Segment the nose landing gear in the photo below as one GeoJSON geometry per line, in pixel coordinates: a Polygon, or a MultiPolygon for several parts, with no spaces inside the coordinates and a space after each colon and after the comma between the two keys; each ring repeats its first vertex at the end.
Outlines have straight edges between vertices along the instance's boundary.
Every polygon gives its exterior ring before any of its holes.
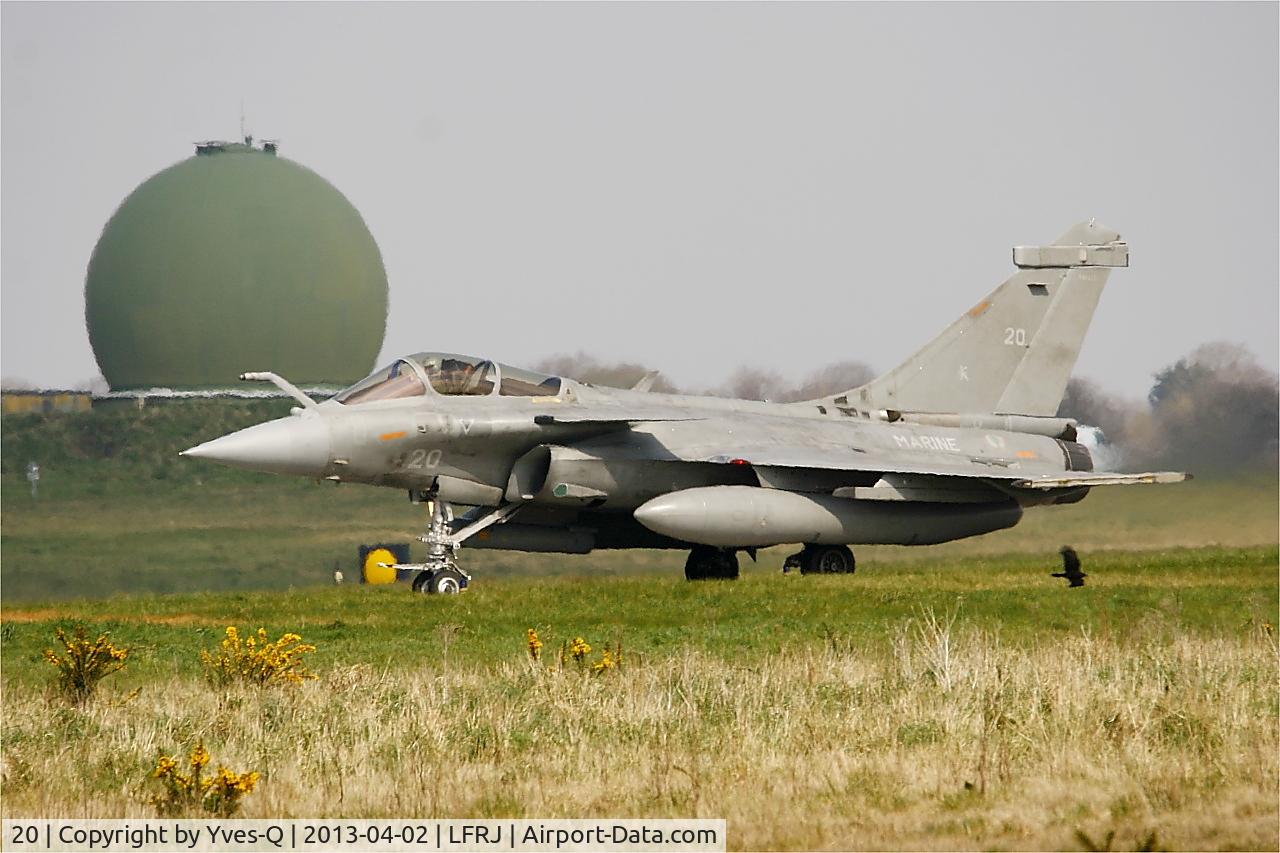
{"type": "Polygon", "coordinates": [[[458,531],[453,531],[454,514],[451,505],[431,492],[425,496],[430,519],[425,533],[417,538],[427,546],[427,558],[421,563],[392,565],[395,569],[419,570],[412,584],[413,591],[431,594],[458,594],[470,585],[471,575],[458,566],[456,554],[464,541],[489,526],[506,521],[520,508],[521,504],[508,504],[489,510],[458,531]]]}
{"type": "Polygon", "coordinates": [[[457,594],[469,586],[470,576],[464,573],[455,565],[449,565],[435,570],[427,569],[422,570],[415,578],[412,585],[413,591],[430,594],[457,594]]]}

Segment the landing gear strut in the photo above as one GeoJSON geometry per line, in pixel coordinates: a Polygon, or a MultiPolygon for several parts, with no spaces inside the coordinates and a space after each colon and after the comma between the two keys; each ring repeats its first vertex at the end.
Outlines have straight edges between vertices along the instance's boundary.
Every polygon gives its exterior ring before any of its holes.
{"type": "Polygon", "coordinates": [[[855,573],[856,563],[853,553],[846,545],[816,545],[810,544],[804,546],[802,551],[787,557],[784,563],[783,572],[798,567],[802,574],[835,573],[855,573]]]}
{"type": "Polygon", "coordinates": [[[441,501],[433,490],[424,496],[429,515],[429,522],[425,533],[417,538],[427,546],[426,559],[420,564],[393,564],[395,569],[419,570],[412,583],[413,591],[431,594],[458,594],[469,586],[471,575],[459,567],[456,557],[457,551],[465,540],[493,524],[504,522],[520,508],[520,504],[508,504],[487,511],[457,531],[453,530],[454,515],[450,503],[441,501]]]}
{"type": "Polygon", "coordinates": [[[701,545],[693,548],[686,562],[685,571],[687,580],[726,579],[731,580],[739,577],[738,555],[734,550],[701,545]]]}
{"type": "Polygon", "coordinates": [[[420,571],[413,581],[414,591],[432,594],[458,594],[468,586],[471,577],[459,568],[456,561],[456,553],[460,543],[454,540],[452,528],[453,514],[451,505],[432,494],[426,502],[429,515],[429,521],[425,533],[417,538],[427,546],[427,554],[420,571]]]}

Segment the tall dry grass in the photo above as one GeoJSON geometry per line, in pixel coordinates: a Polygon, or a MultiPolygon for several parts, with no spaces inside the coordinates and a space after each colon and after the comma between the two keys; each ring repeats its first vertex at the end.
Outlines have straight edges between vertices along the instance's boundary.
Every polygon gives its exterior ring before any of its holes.
{"type": "Polygon", "coordinates": [[[471,662],[450,655],[442,666],[392,674],[361,666],[338,669],[298,688],[212,688],[191,677],[156,682],[130,702],[104,697],[82,709],[59,707],[40,694],[4,696],[3,816],[125,817],[149,814],[139,787],[157,755],[203,743],[230,765],[263,771],[263,781],[242,808],[244,817],[698,816],[727,818],[733,848],[1070,848],[1114,830],[1116,850],[1139,844],[1154,831],[1161,846],[1179,848],[1275,848],[1277,844],[1277,646],[1268,626],[1233,636],[1177,636],[1158,621],[1121,639],[1080,634],[1053,645],[1013,646],[950,615],[925,612],[869,645],[830,629],[808,646],[746,662],[692,651],[650,656],[629,652],[623,668],[597,677],[528,660],[524,635],[513,636],[509,659],[471,662]]]}

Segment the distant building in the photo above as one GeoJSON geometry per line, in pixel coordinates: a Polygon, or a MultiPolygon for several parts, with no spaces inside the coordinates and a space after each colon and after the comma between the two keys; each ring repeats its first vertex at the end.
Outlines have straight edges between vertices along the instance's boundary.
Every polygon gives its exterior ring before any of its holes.
{"type": "Polygon", "coordinates": [[[388,297],[386,274],[378,247],[359,213],[338,190],[312,171],[279,156],[273,141],[256,148],[248,137],[244,143],[198,142],[196,155],[158,173],[131,192],[107,223],[92,255],[85,285],[87,329],[100,370],[113,390],[230,388],[245,371],[272,370],[301,385],[343,385],[369,374],[384,338],[388,297]]]}
{"type": "Polygon", "coordinates": [[[92,404],[92,395],[86,391],[74,391],[52,390],[45,391],[29,390],[6,391],[0,392],[0,410],[4,415],[38,413],[72,413],[90,411],[92,404]]]}

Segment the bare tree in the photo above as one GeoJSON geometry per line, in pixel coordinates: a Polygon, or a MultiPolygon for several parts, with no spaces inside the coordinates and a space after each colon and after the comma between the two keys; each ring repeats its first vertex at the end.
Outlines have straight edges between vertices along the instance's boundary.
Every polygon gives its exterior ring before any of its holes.
{"type": "Polygon", "coordinates": [[[741,399],[792,402],[812,400],[843,392],[864,384],[874,377],[874,373],[865,363],[849,360],[829,364],[810,373],[799,386],[790,385],[777,371],[750,366],[739,367],[724,385],[710,392],[714,395],[741,399]]]}
{"type": "Polygon", "coordinates": [[[778,400],[786,391],[786,383],[780,374],[771,370],[742,365],[733,372],[725,385],[712,392],[713,395],[747,400],[778,400]]]}
{"type": "Polygon", "coordinates": [[[865,384],[875,377],[873,370],[864,362],[853,360],[846,360],[829,364],[810,373],[798,388],[784,393],[779,399],[788,402],[813,400],[847,391],[865,384]]]}
{"type": "Polygon", "coordinates": [[[1140,406],[1103,391],[1097,383],[1091,380],[1073,376],[1069,381],[1062,401],[1057,412],[1058,417],[1073,418],[1083,425],[1099,428],[1111,443],[1122,446],[1126,444],[1128,425],[1131,418],[1140,411],[1140,406]]]}
{"type": "MultiPolygon", "coordinates": [[[[537,363],[533,368],[542,372],[562,376],[597,385],[619,388],[631,388],[653,368],[641,364],[628,362],[604,362],[582,351],[571,354],[557,354],[544,359],[537,363]]],[[[678,388],[660,374],[650,390],[661,393],[680,393],[678,388]]]]}

